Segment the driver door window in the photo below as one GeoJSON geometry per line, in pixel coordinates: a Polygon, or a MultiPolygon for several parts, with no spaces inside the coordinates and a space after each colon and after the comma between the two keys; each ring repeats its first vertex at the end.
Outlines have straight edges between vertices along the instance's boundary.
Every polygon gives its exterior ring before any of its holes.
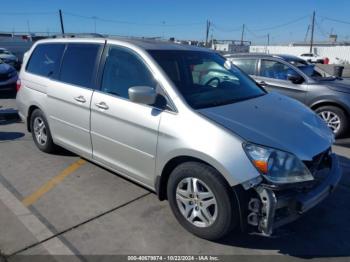
{"type": "Polygon", "coordinates": [[[152,87],[156,89],[157,83],[153,76],[141,59],[136,55],[129,51],[118,47],[110,47],[107,57],[104,69],[101,86],[101,91],[107,93],[124,98],[129,99],[128,90],[130,87],[137,86],[147,86],[152,87]]]}
{"type": "Polygon", "coordinates": [[[293,69],[289,67],[289,66],[277,61],[267,60],[261,60],[260,75],[261,77],[265,77],[280,80],[288,80],[288,74],[298,75],[297,74],[294,69],[293,69]]]}

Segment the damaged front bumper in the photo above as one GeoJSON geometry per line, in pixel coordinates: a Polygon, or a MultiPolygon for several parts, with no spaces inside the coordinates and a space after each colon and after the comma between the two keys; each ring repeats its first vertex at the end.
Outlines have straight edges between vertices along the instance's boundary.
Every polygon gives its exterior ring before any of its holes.
{"type": "Polygon", "coordinates": [[[250,199],[248,203],[248,210],[247,215],[248,223],[255,231],[264,235],[269,236],[273,233],[274,229],[291,222],[295,220],[308,210],[315,206],[333,192],[339,181],[342,175],[338,158],[334,153],[329,156],[330,168],[327,169],[327,173],[324,177],[324,179],[310,189],[300,188],[297,190],[293,187],[280,187],[262,183],[254,187],[255,194],[250,199]]]}

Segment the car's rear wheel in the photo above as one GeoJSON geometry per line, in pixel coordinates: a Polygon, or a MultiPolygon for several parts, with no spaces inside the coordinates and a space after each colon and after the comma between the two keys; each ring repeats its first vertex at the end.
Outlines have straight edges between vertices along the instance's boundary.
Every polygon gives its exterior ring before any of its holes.
{"type": "Polygon", "coordinates": [[[341,108],[334,106],[325,106],[318,108],[315,110],[318,115],[323,119],[334,134],[336,138],[343,136],[346,131],[348,127],[348,121],[345,113],[341,108]]]}
{"type": "Polygon", "coordinates": [[[174,169],[169,178],[167,189],[168,199],[172,210],[179,223],[189,231],[198,236],[205,239],[214,240],[221,238],[229,233],[238,223],[239,213],[236,200],[232,190],[220,174],[213,168],[203,163],[195,162],[187,162],[180,165],[174,169]]]}
{"type": "Polygon", "coordinates": [[[33,139],[37,147],[42,151],[48,153],[52,153],[56,150],[56,146],[53,142],[51,134],[48,123],[43,113],[40,109],[35,109],[32,114],[30,120],[30,128],[32,133],[33,139]]]}

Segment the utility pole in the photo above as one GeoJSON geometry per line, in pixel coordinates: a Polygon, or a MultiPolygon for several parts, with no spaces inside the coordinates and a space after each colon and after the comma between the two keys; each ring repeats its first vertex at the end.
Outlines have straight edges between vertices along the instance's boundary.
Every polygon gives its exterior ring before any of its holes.
{"type": "Polygon", "coordinates": [[[314,33],[315,17],[315,12],[314,10],[312,20],[311,33],[310,48],[310,53],[314,53],[312,52],[314,37],[314,33]]]}
{"type": "Polygon", "coordinates": [[[59,9],[60,24],[61,26],[61,32],[64,36],[65,32],[64,29],[63,18],[61,9],[59,9]]]}
{"type": "Polygon", "coordinates": [[[267,37],[267,46],[271,45],[270,44],[270,34],[268,32],[267,37]]]}
{"type": "Polygon", "coordinates": [[[28,33],[29,35],[31,30],[30,29],[30,23],[28,19],[27,22],[27,27],[28,33]]]}
{"type": "Polygon", "coordinates": [[[242,27],[241,41],[241,45],[243,45],[244,38],[245,24],[243,24],[242,27]]]}
{"type": "Polygon", "coordinates": [[[209,32],[211,24],[209,20],[207,20],[206,29],[206,36],[205,45],[207,48],[208,44],[209,32]]]}
{"type": "Polygon", "coordinates": [[[97,17],[95,16],[92,17],[92,18],[94,21],[94,33],[96,33],[96,21],[97,17]]]}

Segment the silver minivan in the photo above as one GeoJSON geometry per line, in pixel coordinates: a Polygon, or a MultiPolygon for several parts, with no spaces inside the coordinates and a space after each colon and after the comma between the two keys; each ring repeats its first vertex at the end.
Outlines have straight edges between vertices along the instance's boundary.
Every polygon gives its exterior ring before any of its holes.
{"type": "Polygon", "coordinates": [[[268,93],[248,76],[220,55],[207,49],[139,39],[62,38],[38,41],[25,55],[18,85],[17,102],[19,113],[40,150],[51,153],[59,146],[74,152],[86,159],[111,170],[156,192],[160,200],[167,199],[176,218],[186,229],[200,237],[213,240],[220,238],[236,229],[268,235],[272,234],[275,229],[294,220],[325,198],[333,191],[342,176],[337,157],[330,149],[334,140],[332,132],[316,114],[300,103],[283,95],[268,93]]]}

